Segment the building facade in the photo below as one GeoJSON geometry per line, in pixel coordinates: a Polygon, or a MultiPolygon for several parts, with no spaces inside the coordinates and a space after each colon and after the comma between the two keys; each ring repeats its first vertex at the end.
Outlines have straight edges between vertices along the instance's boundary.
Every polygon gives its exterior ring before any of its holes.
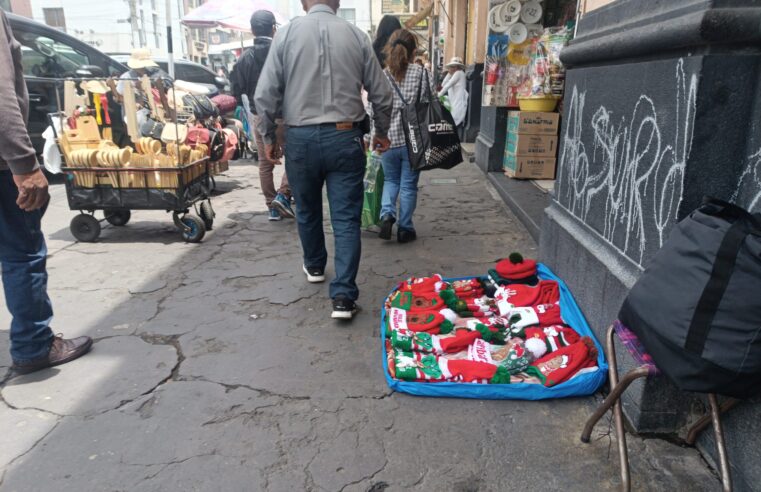
{"type": "MultiPolygon", "coordinates": [[[[166,1],[159,0],[100,0],[95,10],[90,0],[31,0],[31,18],[62,30],[107,53],[127,53],[136,47],[149,47],[156,56],[166,56],[167,51],[166,16],[166,1]]],[[[181,13],[182,4],[174,0],[170,0],[173,34],[173,51],[179,57],[185,53],[186,44],[177,27],[181,13]]]]}

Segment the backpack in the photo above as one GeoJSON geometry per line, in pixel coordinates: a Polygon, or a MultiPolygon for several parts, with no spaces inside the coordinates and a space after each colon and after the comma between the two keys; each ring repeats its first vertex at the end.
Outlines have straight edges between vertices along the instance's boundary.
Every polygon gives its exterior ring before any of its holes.
{"type": "Polygon", "coordinates": [[[745,398],[761,393],[761,214],[751,214],[736,205],[714,199],[706,199],[702,205],[677,225],[666,242],[628,294],[619,313],[619,319],[637,335],[661,371],[681,389],[687,391],[721,394],[738,398],[745,398]]]}

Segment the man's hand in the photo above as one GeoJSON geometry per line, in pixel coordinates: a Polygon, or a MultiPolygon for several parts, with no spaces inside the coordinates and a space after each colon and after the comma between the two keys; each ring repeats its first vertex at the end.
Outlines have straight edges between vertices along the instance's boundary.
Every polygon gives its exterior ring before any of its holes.
{"type": "Polygon", "coordinates": [[[274,161],[278,164],[280,163],[279,161],[282,156],[282,149],[278,141],[277,143],[271,144],[265,144],[265,153],[268,160],[274,161]]]}
{"type": "Polygon", "coordinates": [[[23,210],[29,212],[36,210],[44,206],[49,201],[48,182],[42,170],[38,169],[30,174],[14,175],[13,179],[19,191],[19,195],[16,204],[23,210]]]}
{"type": "Polygon", "coordinates": [[[377,152],[380,154],[386,152],[390,147],[390,140],[386,137],[374,136],[372,142],[372,150],[377,152]]]}

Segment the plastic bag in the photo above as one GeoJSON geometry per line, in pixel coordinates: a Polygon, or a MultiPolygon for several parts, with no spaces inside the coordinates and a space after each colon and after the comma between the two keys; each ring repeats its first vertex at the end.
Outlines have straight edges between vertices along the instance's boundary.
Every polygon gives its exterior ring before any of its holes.
{"type": "Polygon", "coordinates": [[[361,217],[361,227],[364,229],[380,224],[380,216],[382,195],[383,191],[384,175],[380,155],[373,152],[368,152],[366,170],[364,181],[364,190],[363,205],[361,217]]]}
{"type": "Polygon", "coordinates": [[[61,173],[62,161],[62,157],[56,141],[56,132],[60,133],[61,131],[59,118],[53,118],[53,123],[56,127],[55,131],[52,126],[48,126],[42,135],[45,140],[43,151],[43,160],[44,166],[50,173],[55,174],[61,173]]]}

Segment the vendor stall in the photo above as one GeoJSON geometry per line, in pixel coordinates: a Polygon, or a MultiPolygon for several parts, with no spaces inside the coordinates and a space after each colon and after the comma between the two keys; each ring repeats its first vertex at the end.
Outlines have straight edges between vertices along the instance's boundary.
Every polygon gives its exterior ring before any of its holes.
{"type": "Polygon", "coordinates": [[[67,176],[66,187],[70,209],[82,211],[71,223],[71,232],[79,241],[95,241],[100,233],[100,220],[95,218],[95,211],[102,210],[106,221],[116,226],[123,226],[130,220],[131,210],[164,210],[173,212],[174,221],[186,241],[198,243],[213,224],[214,214],[209,197],[213,184],[213,175],[227,169],[227,160],[235,158],[238,151],[236,123],[220,118],[218,108],[195,85],[162,77],[131,77],[127,74],[118,80],[98,78],[68,79],[61,81],[63,96],[57,91],[59,112],[50,115],[51,127],[64,163],[62,170],[67,176]],[[122,103],[126,129],[130,142],[120,145],[113,141],[107,94],[112,94],[122,103]],[[195,208],[196,214],[189,214],[191,208],[195,208]]]}
{"type": "Polygon", "coordinates": [[[408,279],[397,286],[384,303],[381,324],[385,376],[391,388],[416,395],[498,399],[541,399],[588,395],[598,390],[605,380],[607,368],[603,351],[565,284],[544,266],[515,253],[499,262],[483,276],[447,279],[439,275],[408,279]]]}

